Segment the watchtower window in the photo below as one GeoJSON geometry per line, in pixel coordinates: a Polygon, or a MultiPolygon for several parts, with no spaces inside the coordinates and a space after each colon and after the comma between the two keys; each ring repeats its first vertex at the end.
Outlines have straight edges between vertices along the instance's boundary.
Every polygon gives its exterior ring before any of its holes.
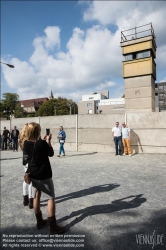
{"type": "Polygon", "coordinates": [[[138,59],[143,58],[150,57],[150,51],[145,51],[137,53],[136,58],[138,59]]]}
{"type": "Polygon", "coordinates": [[[133,60],[133,54],[129,54],[125,56],[125,61],[133,60]]]}

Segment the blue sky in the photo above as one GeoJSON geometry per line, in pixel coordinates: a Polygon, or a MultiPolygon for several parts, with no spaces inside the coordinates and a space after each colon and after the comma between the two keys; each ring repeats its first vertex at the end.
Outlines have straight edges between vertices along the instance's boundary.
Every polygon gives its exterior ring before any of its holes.
{"type": "Polygon", "coordinates": [[[91,2],[63,1],[1,1],[1,60],[15,65],[14,69],[1,65],[1,95],[5,92],[13,92],[18,93],[21,99],[26,99],[38,97],[49,97],[51,88],[55,97],[60,96],[70,98],[77,102],[83,94],[89,94],[101,90],[109,90],[111,98],[121,97],[124,92],[124,82],[122,76],[122,60],[120,44],[120,31],[126,29],[152,22],[157,38],[157,81],[166,80],[166,39],[164,22],[166,7],[165,2],[135,1],[95,1],[91,2]]]}

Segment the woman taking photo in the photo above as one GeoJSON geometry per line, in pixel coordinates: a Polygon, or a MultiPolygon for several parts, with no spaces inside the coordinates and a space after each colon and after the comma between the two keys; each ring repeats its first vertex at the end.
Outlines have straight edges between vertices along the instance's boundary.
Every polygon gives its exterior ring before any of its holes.
{"type": "Polygon", "coordinates": [[[43,140],[40,137],[41,129],[38,123],[33,122],[28,124],[27,133],[27,140],[24,141],[24,149],[27,153],[29,157],[29,161],[27,173],[30,173],[32,184],[32,195],[34,199],[33,203],[34,209],[35,214],[37,222],[37,229],[41,229],[47,222],[47,220],[43,220],[42,215],[40,208],[40,200],[41,192],[45,193],[48,199],[48,220],[50,227],[50,234],[56,234],[64,232],[66,229],[66,227],[61,227],[57,225],[55,215],[55,203],[54,198],[55,200],[54,185],[52,179],[52,171],[49,159],[48,157],[51,157],[55,154],[51,145],[51,134],[48,136],[46,135],[43,140]]]}

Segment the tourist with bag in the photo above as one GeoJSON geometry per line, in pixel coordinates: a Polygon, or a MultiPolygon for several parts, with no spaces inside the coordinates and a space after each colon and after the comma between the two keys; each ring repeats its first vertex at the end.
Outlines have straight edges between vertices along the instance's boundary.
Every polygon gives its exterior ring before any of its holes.
{"type": "MultiPolygon", "coordinates": [[[[29,123],[25,124],[21,132],[20,131],[20,135],[19,139],[20,137],[19,143],[20,147],[23,152],[23,160],[22,160],[25,172],[25,174],[28,168],[29,159],[28,155],[23,148],[24,142],[27,138],[27,132],[28,124],[29,123]]],[[[30,209],[34,208],[33,207],[33,203],[32,190],[32,184],[31,182],[27,183],[24,179],[23,186],[23,204],[24,206],[28,206],[28,204],[30,209]]]]}
{"type": "Polygon", "coordinates": [[[64,157],[65,156],[64,145],[66,137],[66,134],[64,130],[63,131],[63,126],[61,126],[60,125],[59,130],[57,137],[60,145],[59,150],[59,155],[58,153],[57,157],[61,157],[60,156],[62,152],[64,157]]]}
{"type": "Polygon", "coordinates": [[[42,213],[40,209],[40,200],[41,192],[44,193],[48,200],[48,220],[50,227],[50,234],[56,234],[64,232],[67,228],[62,226],[62,227],[57,225],[55,214],[55,199],[54,186],[52,178],[52,171],[49,159],[49,157],[53,157],[54,153],[51,143],[51,134],[45,135],[43,139],[41,139],[41,128],[39,124],[34,122],[28,123],[27,136],[27,140],[24,141],[24,149],[27,153],[29,157],[29,160],[27,173],[30,173],[30,176],[32,184],[32,195],[34,199],[33,203],[34,209],[35,214],[37,222],[37,229],[41,229],[47,222],[47,218],[45,221],[42,217],[42,213]]]}

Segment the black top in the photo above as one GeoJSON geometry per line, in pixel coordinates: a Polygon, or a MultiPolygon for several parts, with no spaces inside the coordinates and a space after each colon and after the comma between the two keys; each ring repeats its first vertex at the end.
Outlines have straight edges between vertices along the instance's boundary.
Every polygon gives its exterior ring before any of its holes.
{"type": "Polygon", "coordinates": [[[9,130],[5,129],[3,131],[2,137],[3,136],[7,137],[9,133],[10,136],[10,134],[9,130]]]}
{"type": "Polygon", "coordinates": [[[16,129],[16,130],[12,130],[12,132],[11,132],[11,139],[13,139],[13,138],[18,138],[19,135],[19,130],[16,129]],[[14,132],[14,131],[16,131],[14,132]],[[14,134],[15,133],[15,134],[14,134]]]}
{"type": "Polygon", "coordinates": [[[53,148],[49,146],[47,142],[45,140],[39,139],[36,143],[29,141],[26,140],[24,143],[24,151],[28,154],[29,158],[28,168],[27,172],[30,172],[30,174],[33,179],[44,180],[45,180],[52,177],[52,171],[50,163],[48,156],[53,156],[54,154],[53,148]],[[31,164],[32,155],[33,153],[33,160],[31,164]],[[34,154],[33,152],[34,149],[34,154]],[[35,148],[34,146],[35,144],[35,148]]]}
{"type": "Polygon", "coordinates": [[[24,149],[23,154],[23,163],[24,167],[28,162],[29,164],[29,157],[27,153],[26,153],[24,149]]]}

